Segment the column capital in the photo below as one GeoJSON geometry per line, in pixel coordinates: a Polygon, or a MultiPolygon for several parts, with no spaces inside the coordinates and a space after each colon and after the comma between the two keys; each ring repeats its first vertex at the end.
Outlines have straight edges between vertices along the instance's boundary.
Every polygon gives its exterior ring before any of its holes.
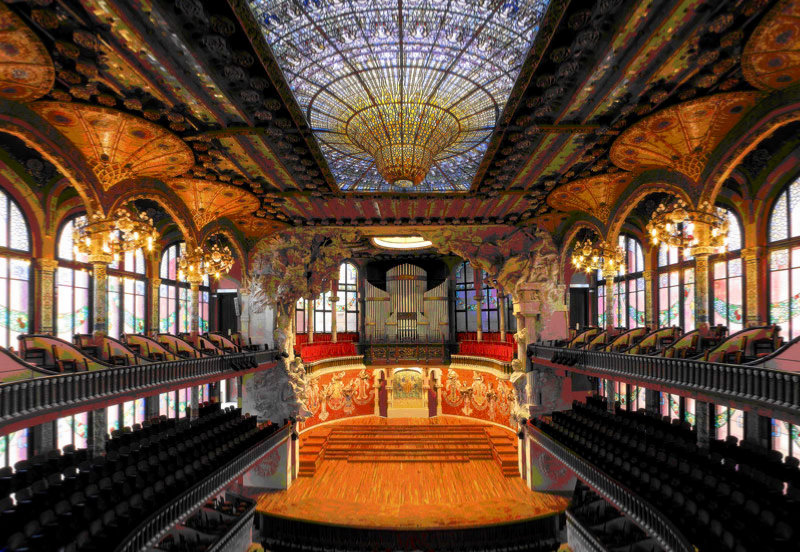
{"type": "Polygon", "coordinates": [[[751,246],[753,247],[741,248],[741,257],[745,262],[749,262],[757,260],[766,249],[762,246],[751,246]]]}
{"type": "Polygon", "coordinates": [[[646,280],[652,280],[653,277],[655,273],[655,271],[651,269],[648,269],[643,271],[643,278],[646,280]]]}
{"type": "Polygon", "coordinates": [[[57,268],[59,263],[56,259],[44,258],[36,259],[36,264],[39,269],[46,272],[54,272],[57,268]]]}

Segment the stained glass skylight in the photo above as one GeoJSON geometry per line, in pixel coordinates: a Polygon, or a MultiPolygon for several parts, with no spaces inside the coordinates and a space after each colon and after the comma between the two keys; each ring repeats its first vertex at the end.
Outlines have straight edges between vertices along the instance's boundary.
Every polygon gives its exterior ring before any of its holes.
{"type": "Polygon", "coordinates": [[[467,191],[488,145],[488,140],[509,95],[550,0],[249,0],[250,6],[267,39],[342,191],[467,191]],[[408,164],[423,167],[411,176],[403,176],[408,164]],[[407,180],[421,177],[420,183],[407,180]]]}

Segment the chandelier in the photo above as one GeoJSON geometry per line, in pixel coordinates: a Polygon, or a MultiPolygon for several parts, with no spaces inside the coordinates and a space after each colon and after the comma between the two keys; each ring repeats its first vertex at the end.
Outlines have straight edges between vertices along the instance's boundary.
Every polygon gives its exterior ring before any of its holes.
{"type": "Polygon", "coordinates": [[[625,260],[625,252],[620,246],[614,247],[608,242],[602,239],[596,246],[588,237],[581,245],[580,243],[574,248],[571,260],[572,265],[577,269],[586,272],[587,274],[597,270],[601,270],[604,276],[608,277],[625,271],[624,258],[625,260]]]}
{"type": "Polygon", "coordinates": [[[216,242],[207,250],[197,246],[192,252],[182,255],[178,260],[179,279],[185,279],[191,283],[200,283],[205,276],[212,275],[219,279],[221,275],[228,272],[232,267],[234,263],[234,258],[230,249],[228,246],[221,246],[216,242]]]}
{"type": "Polygon", "coordinates": [[[118,260],[120,254],[139,249],[145,249],[151,252],[158,235],[152,220],[146,213],[134,211],[127,207],[118,209],[109,216],[104,217],[97,213],[75,225],[73,232],[74,253],[86,254],[91,257],[104,256],[110,257],[114,262],[118,260]]]}
{"type": "Polygon", "coordinates": [[[648,233],[654,246],[662,244],[682,250],[686,253],[690,253],[694,248],[705,247],[719,250],[724,249],[727,245],[729,223],[726,216],[725,210],[719,207],[715,208],[707,201],[701,203],[698,209],[690,209],[683,200],[679,199],[668,206],[662,203],[656,209],[646,227],[648,233]]]}

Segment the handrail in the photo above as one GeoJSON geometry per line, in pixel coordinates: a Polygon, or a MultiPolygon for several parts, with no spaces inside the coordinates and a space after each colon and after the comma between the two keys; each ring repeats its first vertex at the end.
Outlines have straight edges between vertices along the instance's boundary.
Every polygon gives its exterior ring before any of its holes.
{"type": "Polygon", "coordinates": [[[255,445],[208,476],[154,512],[129,533],[123,542],[115,548],[115,552],[137,552],[151,545],[184,516],[190,514],[237,477],[243,473],[281,441],[289,436],[292,427],[288,424],[269,437],[255,445]]]}
{"type": "Polygon", "coordinates": [[[567,523],[568,542],[571,546],[574,540],[580,539],[581,548],[572,546],[581,550],[596,552],[607,552],[608,548],[601,543],[597,537],[588,530],[578,518],[568,509],[565,512],[567,523]],[[571,530],[575,531],[578,535],[570,535],[571,530]]]}
{"type": "Polygon", "coordinates": [[[150,388],[179,383],[228,372],[233,376],[242,373],[242,362],[252,358],[258,365],[276,361],[279,351],[261,351],[208,357],[156,362],[148,364],[111,367],[100,370],[46,376],[0,384],[0,435],[6,426],[19,419],[39,416],[77,406],[85,402],[103,401],[136,391],[140,392],[150,388]]]}
{"type": "Polygon", "coordinates": [[[227,530],[225,534],[218,540],[211,545],[206,552],[224,552],[228,549],[228,545],[243,533],[245,530],[249,533],[251,528],[244,526],[249,523],[252,523],[257,505],[257,502],[253,502],[247,510],[239,515],[239,517],[233,526],[227,530]]]}
{"type": "Polygon", "coordinates": [[[646,501],[633,491],[560,443],[530,423],[525,426],[533,441],[575,473],[583,482],[625,514],[644,531],[651,536],[666,550],[672,552],[693,552],[694,548],[688,540],[668,518],[648,501],[646,501]]]}
{"type": "Polygon", "coordinates": [[[800,408],[800,374],[747,365],[732,365],[693,359],[670,358],[586,350],[575,350],[536,344],[530,344],[527,351],[529,358],[550,361],[557,353],[563,361],[575,360],[572,364],[566,362],[566,369],[584,370],[601,377],[621,377],[659,386],[665,385],[696,392],[719,395],[736,400],[759,404],[769,408],[780,408],[797,412],[800,408]]]}

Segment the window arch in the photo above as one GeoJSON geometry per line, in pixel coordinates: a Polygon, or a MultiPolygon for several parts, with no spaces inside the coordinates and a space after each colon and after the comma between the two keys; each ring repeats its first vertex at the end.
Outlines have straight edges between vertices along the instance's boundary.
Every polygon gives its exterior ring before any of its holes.
{"type": "Polygon", "coordinates": [[[92,268],[88,261],[88,255],[76,253],[73,236],[76,224],[83,224],[86,219],[84,214],[74,216],[63,222],[58,235],[57,248],[57,256],[59,265],[57,270],[55,291],[57,308],[56,317],[56,332],[58,337],[71,342],[74,334],[87,334],[91,332],[93,315],[92,308],[92,268]]]}
{"type": "MultiPolygon", "coordinates": [[[[331,304],[331,292],[327,291],[319,295],[314,303],[314,314],[313,327],[315,333],[329,333],[333,330],[331,323],[334,310],[336,313],[337,333],[358,332],[358,316],[359,312],[358,289],[358,270],[352,263],[345,262],[340,265],[337,296],[339,300],[333,308],[331,304]]],[[[296,333],[307,333],[311,323],[309,319],[309,301],[301,298],[296,305],[296,333]]]]}
{"type": "Polygon", "coordinates": [[[677,248],[668,246],[662,243],[659,248],[658,257],[658,293],[657,297],[658,307],[657,326],[662,327],[679,326],[686,332],[695,330],[695,267],[693,258],[677,248]]]}
{"type": "Polygon", "coordinates": [[[710,262],[712,286],[710,318],[709,322],[713,325],[723,325],[728,327],[731,334],[744,328],[745,314],[743,292],[744,287],[741,256],[742,240],[742,228],[738,216],[730,209],[719,206],[718,208],[723,209],[729,226],[727,247],[725,252],[711,256],[710,262]]]}
{"type": "MultiPolygon", "coordinates": [[[[459,264],[456,268],[455,278],[456,318],[456,332],[473,332],[477,330],[477,318],[476,314],[477,310],[474,285],[474,271],[468,260],[459,264]]],[[[499,332],[500,304],[498,290],[489,284],[486,278],[484,278],[481,294],[482,298],[481,312],[482,332],[499,332]]],[[[509,294],[505,300],[506,316],[506,330],[510,332],[515,331],[516,319],[513,313],[513,302],[509,294]]]]}
{"type": "MultiPolygon", "coordinates": [[[[644,260],[642,248],[640,242],[635,238],[626,234],[621,234],[618,239],[618,245],[625,253],[625,274],[619,274],[614,278],[612,299],[615,319],[611,321],[612,325],[632,328],[643,326],[645,321],[645,287],[643,275],[644,267],[644,260]]],[[[598,321],[599,325],[605,325],[607,316],[604,310],[605,296],[605,280],[598,280],[598,321]]]]}
{"type": "Polygon", "coordinates": [[[769,315],[770,323],[780,325],[782,335],[786,340],[800,336],[800,177],[787,186],[780,194],[771,211],[767,233],[769,245],[768,269],[769,273],[769,315]]]}
{"type": "Polygon", "coordinates": [[[30,269],[32,248],[30,227],[20,207],[4,190],[0,189],[0,346],[17,348],[17,335],[31,332],[30,324],[31,320],[30,269]]]}
{"type": "MultiPolygon", "coordinates": [[[[192,293],[189,283],[183,278],[178,269],[178,259],[185,254],[185,242],[181,241],[172,244],[162,252],[159,274],[161,281],[159,292],[159,331],[163,333],[171,333],[175,335],[191,331],[191,315],[192,293]]],[[[209,329],[209,317],[208,300],[210,289],[207,276],[204,277],[199,289],[199,333],[206,333],[209,329]]]]}
{"type": "Polygon", "coordinates": [[[108,270],[108,336],[115,338],[119,338],[121,334],[144,333],[146,321],[146,267],[144,255],[141,249],[126,252],[119,260],[110,264],[108,270]]]}

